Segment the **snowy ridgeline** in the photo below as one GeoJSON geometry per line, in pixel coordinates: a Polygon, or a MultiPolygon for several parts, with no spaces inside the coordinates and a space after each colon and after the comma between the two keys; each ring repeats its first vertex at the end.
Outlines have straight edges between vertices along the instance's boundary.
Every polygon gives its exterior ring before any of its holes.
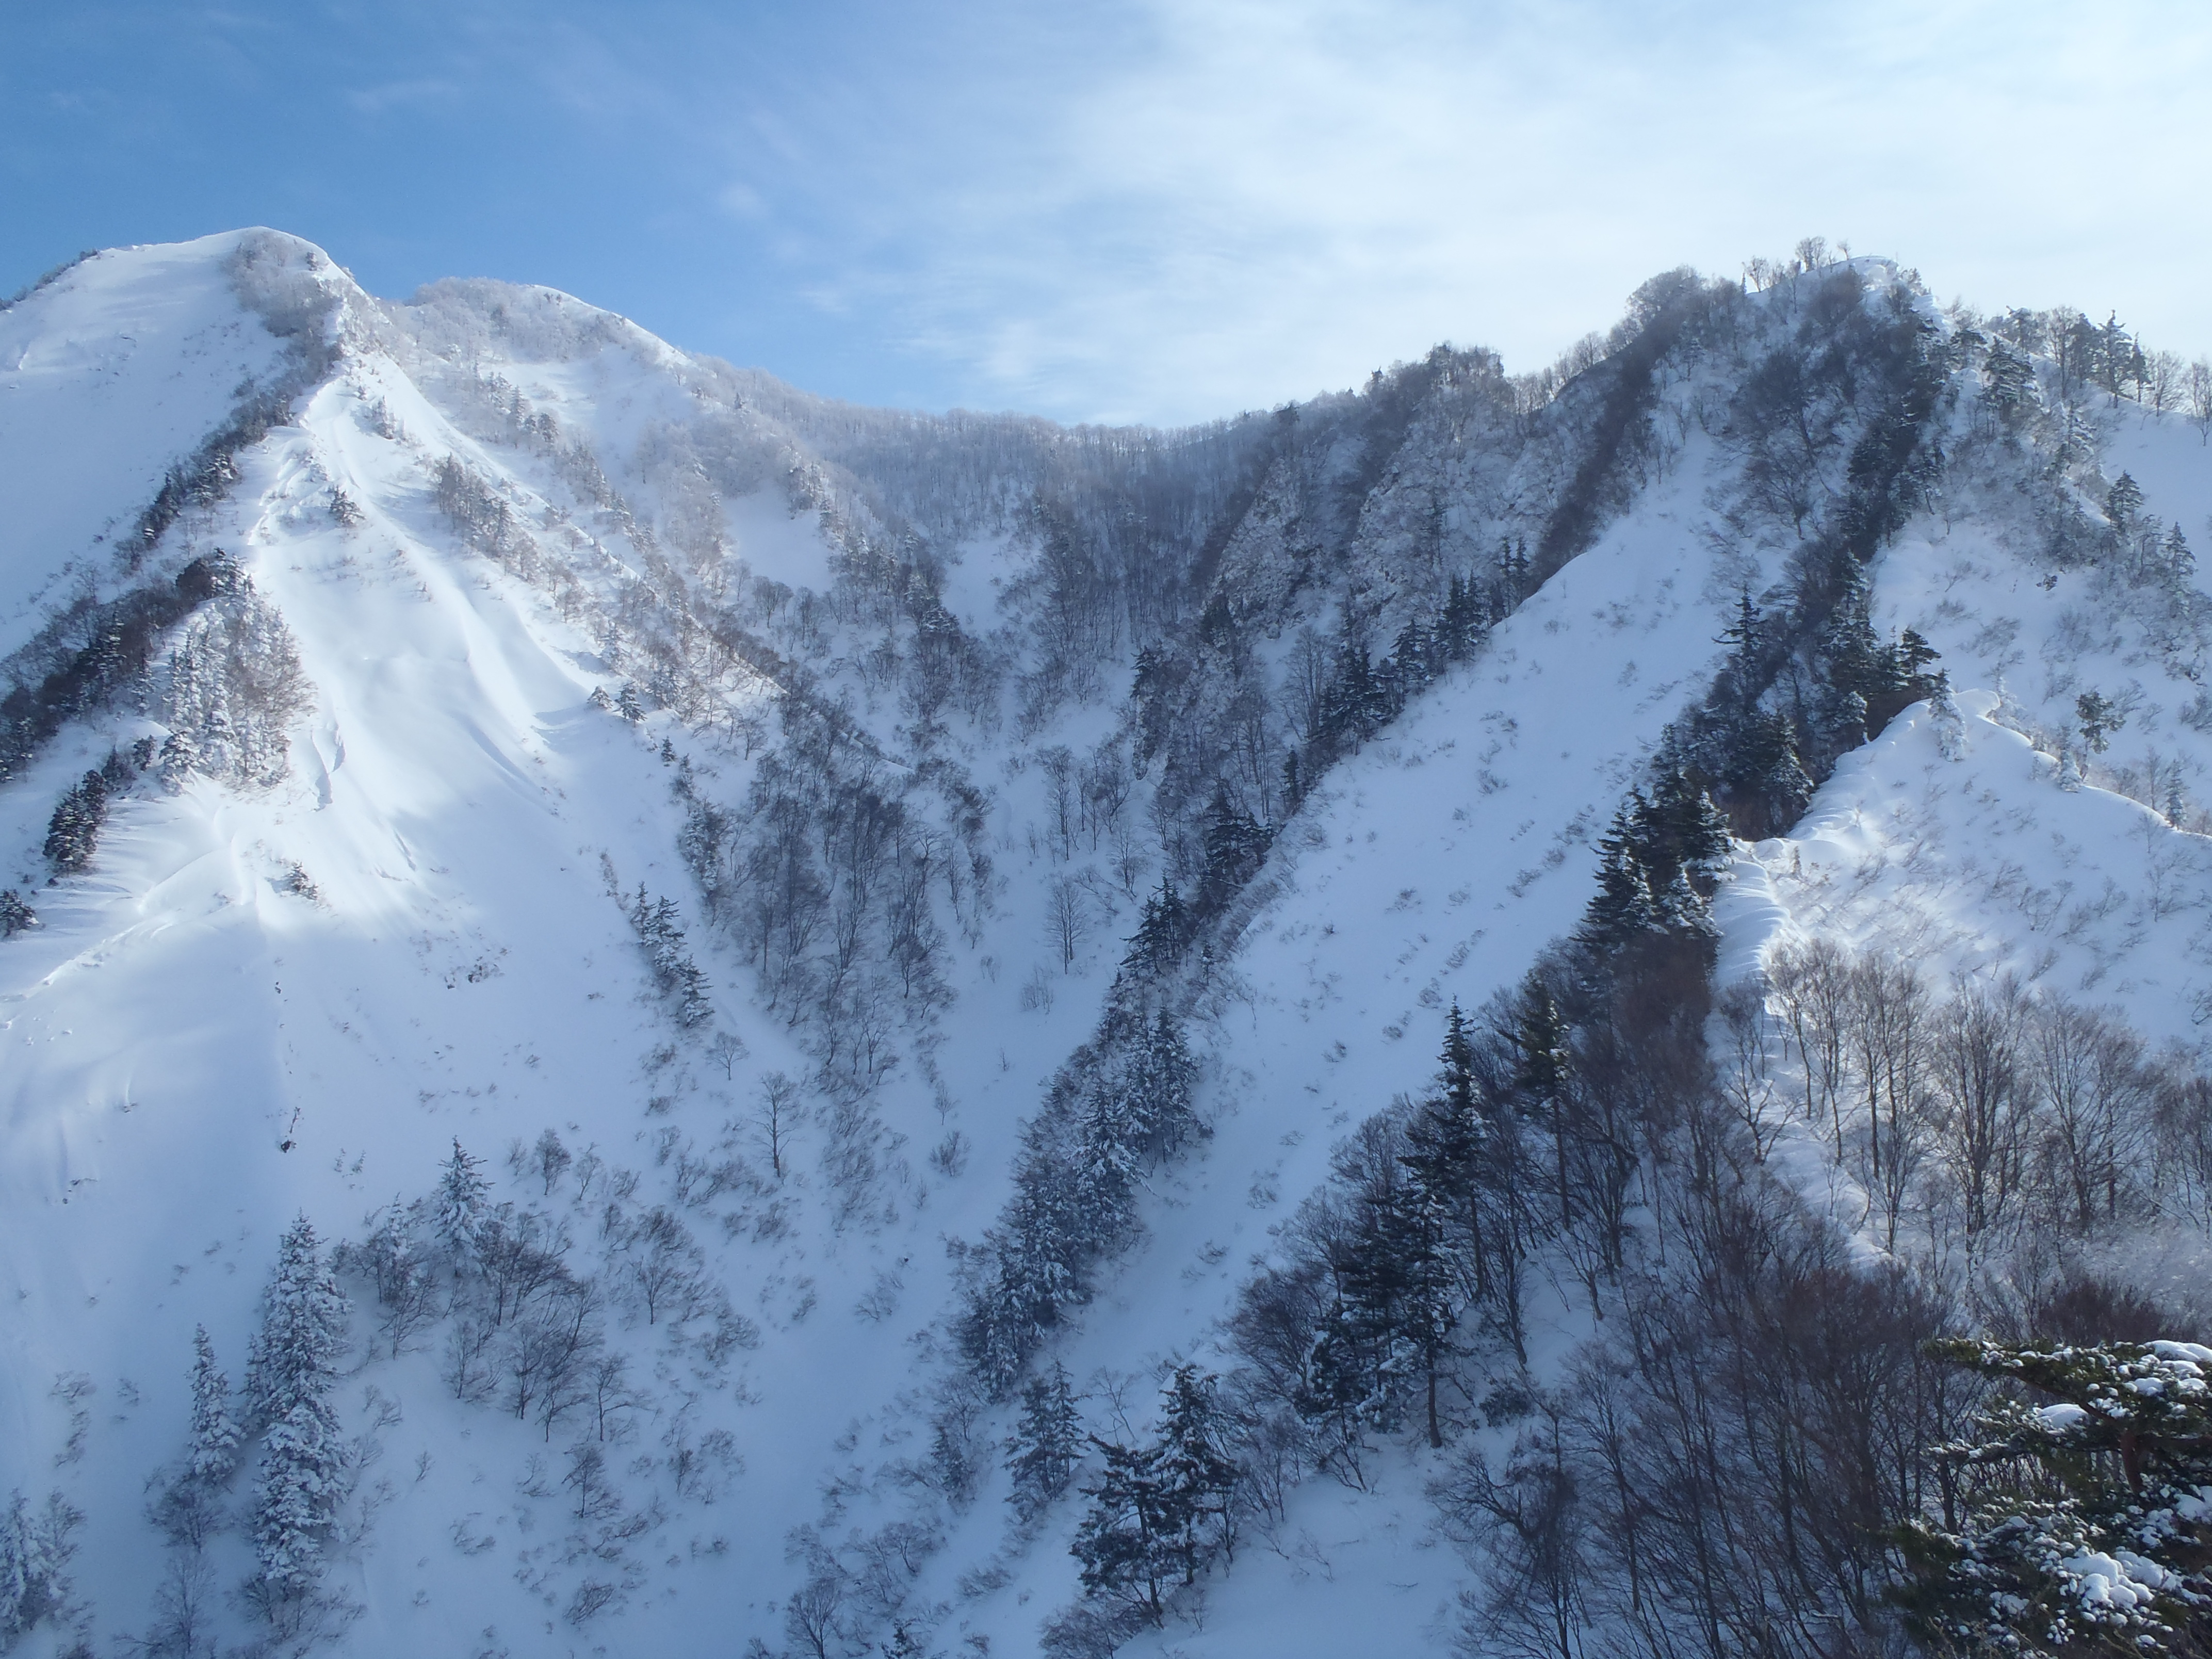
{"type": "MultiPolygon", "coordinates": [[[[89,258],[0,313],[5,598],[6,1261],[0,1644],[199,1652],[738,1649],[790,1654],[1328,1650],[1831,1654],[2014,1626],[2188,1650],[2195,1466],[2045,1425],[2070,1486],[2027,1546],[2000,1534],[2040,1455],[2008,1427],[2007,1352],[1928,1340],[2203,1337],[2212,1119],[2196,1032],[2211,1000],[2204,621],[2191,548],[2212,531],[2212,380],[2068,313],[1936,312],[1907,271],[1813,249],[1754,287],[1669,274],[1555,370],[1513,380],[1487,352],[1442,349],[1338,398],[1176,434],[852,410],[678,350],[562,295],[466,282],[380,302],[307,244],[258,232],[89,258]],[[2111,1498],[2162,1481],[2148,1522],[2111,1498]]],[[[2041,1373],[2037,1401],[2151,1377],[2180,1399],[2203,1352],[2172,1345],[2041,1373]]],[[[2187,1439],[2146,1416],[2130,1446],[2187,1439]]]]}

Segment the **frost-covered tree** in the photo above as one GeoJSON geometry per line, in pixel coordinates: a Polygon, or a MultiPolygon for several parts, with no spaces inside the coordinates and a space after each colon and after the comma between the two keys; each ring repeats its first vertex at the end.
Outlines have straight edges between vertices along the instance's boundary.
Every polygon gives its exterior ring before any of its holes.
{"type": "Polygon", "coordinates": [[[641,884],[629,912],[630,922],[646,954],[654,984],[674,1013],[679,1025],[690,1030],[708,1023],[714,1014],[708,994],[711,987],[686,949],[686,937],[675,902],[665,896],[653,901],[641,884]]]}
{"type": "Polygon", "coordinates": [[[1918,1521],[1906,1529],[1916,1573],[1908,1606],[1922,1634],[1955,1650],[2036,1656],[2101,1652],[2198,1656],[2212,1646],[2212,1349],[2178,1341],[2020,1347],[1960,1340],[1932,1344],[1936,1355],[2008,1385],[1976,1419],[1971,1438],[1938,1449],[1966,1494],[1956,1527],[1918,1521]]]}
{"type": "Polygon", "coordinates": [[[1176,1570],[1154,1447],[1129,1447],[1095,1438],[1093,1443],[1104,1461],[1097,1480],[1082,1489],[1091,1502],[1071,1546],[1085,1595],[1127,1606],[1157,1626],[1165,1622],[1165,1595],[1176,1570]]]}
{"type": "Polygon", "coordinates": [[[1587,908],[1577,939],[1595,951],[1607,951],[1652,930],[1659,924],[1659,916],[1638,850],[1631,809],[1626,805],[1617,813],[1612,827],[1598,843],[1600,860],[1598,890],[1587,908]]]}
{"type": "Polygon", "coordinates": [[[194,1358],[190,1382],[191,1401],[187,1443],[181,1467],[161,1485],[149,1507],[149,1516],[173,1544],[197,1558],[222,1522],[221,1495],[234,1474],[240,1455],[242,1434],[231,1412],[229,1382],[218,1364],[204,1326],[196,1329],[194,1358]]]}
{"type": "Polygon", "coordinates": [[[2029,359],[2000,342],[1994,342],[1983,362],[1984,400],[2003,419],[2008,420],[2021,410],[2033,407],[2037,398],[2037,384],[2033,367],[2029,359]]]}
{"type": "Polygon", "coordinates": [[[1706,897],[1692,886],[1686,869],[1677,865],[1665,886],[1651,897],[1661,929],[1680,938],[1712,940],[1719,934],[1706,897]]]}
{"type": "Polygon", "coordinates": [[[67,1609],[70,1583],[65,1569],[76,1551],[73,1535],[84,1517],[58,1492],[50,1494],[43,1508],[34,1510],[18,1490],[0,1511],[0,1650],[5,1650],[40,1624],[62,1617],[67,1609]]]}
{"type": "Polygon", "coordinates": [[[1164,877],[1159,890],[1146,898],[1136,933],[1131,939],[1122,965],[1124,972],[1142,981],[1154,981],[1174,966],[1189,943],[1194,923],[1171,879],[1164,877]]]}
{"type": "Polygon", "coordinates": [[[2084,746],[2093,753],[2103,753],[2108,747],[2111,735],[2124,727],[2125,718],[2115,702],[2093,689],[2077,696],[2075,712],[2077,723],[2084,746]]]}
{"type": "Polygon", "coordinates": [[[1162,1008],[1138,1044],[1123,1073],[1129,1124],[1135,1148],[1148,1160],[1173,1157],[1189,1139],[1207,1132],[1196,1116],[1192,1105],[1197,1068],[1178,1022],[1162,1008]]]}
{"type": "Polygon", "coordinates": [[[1022,1389],[1020,1418],[1006,1443],[1006,1465],[1013,1480],[1009,1499],[1024,1521],[1032,1520],[1048,1508],[1067,1487],[1082,1452],[1083,1433],[1080,1417],[1065,1367],[1056,1358],[1048,1369],[1032,1376],[1022,1389]]]}
{"type": "Polygon", "coordinates": [[[325,1265],[313,1226],[302,1214],[283,1235],[260,1327],[252,1340],[246,1388],[250,1420],[264,1430],[252,1522],[258,1571],[250,1589],[257,1606],[280,1629],[297,1620],[321,1576],[323,1547],[348,1484],[347,1451],[329,1402],[345,1339],[347,1301],[325,1265]]]}
{"type": "Polygon", "coordinates": [[[1243,805],[1233,798],[1225,785],[1218,785],[1205,815],[1203,844],[1204,864],[1197,902],[1201,910],[1216,910],[1225,905],[1258,871],[1267,857],[1272,835],[1243,805]]]}
{"type": "Polygon", "coordinates": [[[151,713],[172,731],[176,745],[163,745],[164,781],[176,787],[186,769],[195,769],[251,786],[264,787],[280,781],[289,769],[289,726],[313,697],[295,642],[279,612],[255,592],[250,581],[233,567],[208,602],[187,623],[154,680],[151,713]]]}
{"type": "Polygon", "coordinates": [[[34,912],[15,889],[0,890],[0,939],[12,938],[18,933],[40,925],[34,912]]]}
{"type": "Polygon", "coordinates": [[[231,1413],[229,1381],[218,1364],[207,1329],[202,1325],[196,1328],[194,1359],[191,1381],[191,1401],[190,1438],[185,1470],[189,1479],[211,1488],[227,1484],[237,1467],[241,1436],[231,1413]]]}
{"type": "Polygon", "coordinates": [[[2178,586],[2186,587],[2194,579],[2195,558],[2180,525],[2178,520],[2170,529],[2162,545],[2162,561],[2167,575],[2178,586]]]}
{"type": "Polygon", "coordinates": [[[1228,1450],[1231,1426],[1218,1398],[1218,1378],[1188,1363],[1176,1368],[1164,1395],[1164,1416],[1159,1440],[1152,1461],[1160,1492],[1160,1511],[1168,1544],[1182,1571],[1183,1583],[1190,1585],[1216,1553],[1233,1557],[1235,1534],[1231,1502],[1238,1468],[1228,1450]]]}
{"type": "Polygon", "coordinates": [[[324,1399],[336,1382],[337,1362],[343,1351],[349,1310],[346,1298],[325,1263],[313,1224],[301,1214],[287,1230],[279,1243],[278,1261],[265,1297],[261,1324],[252,1340],[245,1389],[248,1424],[256,1429],[279,1421],[301,1401],[324,1399]]]}
{"type": "Polygon", "coordinates": [[[256,1566],[253,1595],[272,1623],[287,1624],[289,1613],[312,1595],[322,1577],[329,1532],[349,1489],[349,1459],[336,1417],[322,1397],[301,1397],[270,1426],[264,1437],[255,1495],[252,1534],[256,1566]]]}
{"type": "Polygon", "coordinates": [[[1105,1464],[1098,1480],[1083,1489],[1091,1501],[1072,1546],[1086,1594],[1118,1601],[1156,1624],[1164,1622],[1171,1587],[1193,1584],[1214,1557],[1234,1550],[1231,1500],[1238,1472],[1226,1449],[1227,1425],[1218,1400],[1218,1379],[1190,1364],[1176,1368],[1162,1395],[1163,1417],[1159,1437],[1151,1444],[1133,1449],[1093,1438],[1105,1464]]]}
{"type": "Polygon", "coordinates": [[[2106,515],[2115,532],[2124,536],[2133,527],[2141,511],[2144,498],[2142,490],[2130,473],[2124,471],[2108,489],[2106,496],[2106,515]]]}
{"type": "Polygon", "coordinates": [[[489,1182],[481,1172],[483,1161],[466,1152],[456,1137],[431,1200],[433,1232],[451,1258],[458,1274],[475,1261],[478,1238],[489,1212],[489,1182]]]}
{"type": "Polygon", "coordinates": [[[88,770],[78,783],[64,793],[51,817],[42,853],[57,874],[79,873],[89,865],[108,812],[108,785],[100,771],[88,770]]]}

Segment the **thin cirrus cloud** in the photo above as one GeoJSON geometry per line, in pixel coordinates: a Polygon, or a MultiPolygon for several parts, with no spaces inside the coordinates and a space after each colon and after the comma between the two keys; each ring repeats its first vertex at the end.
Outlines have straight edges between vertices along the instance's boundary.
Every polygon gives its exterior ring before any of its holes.
{"type": "Polygon", "coordinates": [[[1513,368],[1533,368],[1613,317],[1636,283],[1684,262],[1722,275],[1818,232],[1915,264],[1946,299],[2117,307],[2156,343],[2196,350],[2212,343],[2197,299],[2209,237],[2191,204],[2207,143],[2183,91],[2206,63],[2205,27],[2177,8],[1867,7],[1795,24],[1770,9],[1386,5],[1358,9],[1236,4],[1163,7],[1123,61],[1101,65],[1036,120],[1020,156],[908,197],[910,239],[823,282],[848,313],[873,304],[904,328],[904,348],[938,357],[998,400],[1073,416],[1184,419],[1310,393],[1445,338],[1498,347],[1513,368]],[[2154,63],[2172,93],[2145,98],[2142,77],[2154,63]]]}
{"type": "Polygon", "coordinates": [[[2150,343],[2195,354],[2212,348],[2199,298],[2212,228],[2199,211],[2209,143],[2191,92],[2212,76],[2212,24],[2172,0],[2110,0],[2094,9],[2042,0],[1863,0],[1850,8],[1730,0],[1105,0],[1050,9],[1002,0],[939,6],[824,0],[816,7],[639,0],[617,12],[579,0],[234,0],[220,11],[128,0],[30,13],[0,63],[0,287],[84,247],[270,222],[313,237],[384,294],[450,273],[547,283],[634,317],[680,345],[761,365],[800,385],[863,402],[1022,408],[1064,418],[1183,422],[1313,394],[1443,340],[1489,345],[1526,370],[1613,320],[1638,283],[1684,263],[1723,276],[1815,233],[1917,265],[1941,298],[2115,310],[2150,343]]]}

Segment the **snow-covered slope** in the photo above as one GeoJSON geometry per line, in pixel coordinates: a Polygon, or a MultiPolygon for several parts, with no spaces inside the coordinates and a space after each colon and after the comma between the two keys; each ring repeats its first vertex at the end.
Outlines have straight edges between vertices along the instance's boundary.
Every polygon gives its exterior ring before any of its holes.
{"type": "MultiPolygon", "coordinates": [[[[580,1290],[598,1381],[552,1410],[448,1302],[409,1327],[349,1256],[353,1319],[332,1404],[349,1447],[319,1600],[284,1639],[356,1653],[860,1650],[902,1623],[927,1652],[1026,1653],[1077,1584],[1076,1498],[1015,1527],[997,1454],[1009,1407],[963,1385],[958,1322],[1054,1073],[1095,1034],[1148,894],[1214,881],[1203,963],[1181,981],[1205,1139],[1146,1172],[1140,1226],[1048,1339],[1101,1435],[1144,1431],[1164,1366],[1231,1364],[1221,1327],[1350,1126],[1429,1083],[1447,1006],[1481,1006],[1581,921],[1607,821],[1724,663],[1740,599],[1781,593],[1795,544],[1729,411],[1745,368],[1656,283],[1602,364],[1565,385],[1508,385],[1484,354],[1440,354],[1356,395],[1188,434],[1062,432],[1033,422],[851,411],[675,349],[563,295],[468,282],[382,302],[307,244],[262,231],[93,256],[0,316],[0,592],[21,759],[0,790],[0,866],[38,918],[0,947],[0,1487],[79,1508],[73,1608],[24,1638],[50,1649],[191,1625],[227,1648],[274,1627],[236,1593],[255,1573],[252,1466],[224,1488],[222,1524],[191,1552],[149,1519],[187,1445],[194,1328],[240,1382],[281,1234],[305,1215],[325,1243],[370,1238],[465,1151],[580,1290]],[[1403,663],[1461,581],[1482,583],[1495,624],[1398,687],[1357,738],[1333,711],[1353,653],[1403,663]],[[106,821],[83,869],[44,851],[58,800],[110,758],[106,821]],[[136,605],[157,623],[128,675],[83,667],[136,605]],[[1267,837],[1225,889],[1223,823],[1267,837]]],[[[2211,998],[2203,600],[2050,549],[2011,492],[2021,451],[1959,408],[1950,480],[1909,514],[1874,569],[1879,629],[1917,629],[1949,670],[1959,718],[1917,703],[1836,767],[1800,822],[1741,851],[1717,906],[1723,981],[1805,936],[1909,952],[1933,974],[2010,972],[2123,1010],[2151,1039],[2192,1044],[2211,998]],[[2125,720],[2079,783],[2054,755],[2094,689],[2125,720]]],[[[1446,1649],[1471,1567],[1436,1531],[1424,1449],[1393,1443],[1364,1492],[1316,1477],[1216,1587],[1206,1621],[1142,1639],[1192,1655],[1446,1649]]],[[[2206,532],[2212,470],[2196,430],[2129,405],[2103,414],[2103,468],[2142,484],[2141,517],[2206,532]]],[[[1538,1377],[1588,1331],[1589,1311],[1563,1290],[1534,1308],[1538,1377]]],[[[1942,324],[1891,266],[1859,261],[1867,301],[1942,324]]],[[[1813,456],[1800,488],[1841,495],[1848,441],[1813,456]]],[[[1729,339],[1776,328],[1781,295],[1743,296],[1729,339]]]]}

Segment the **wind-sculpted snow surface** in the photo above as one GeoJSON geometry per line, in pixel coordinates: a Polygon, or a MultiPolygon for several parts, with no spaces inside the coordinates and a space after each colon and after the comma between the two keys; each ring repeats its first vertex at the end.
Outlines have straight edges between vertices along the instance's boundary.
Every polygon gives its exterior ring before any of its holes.
{"type": "MultiPolygon", "coordinates": [[[[1746,1104],[1729,1149],[1777,1227],[1838,1227],[1871,1275],[1896,1258],[2002,1288],[1989,1229],[1961,1248],[1933,1176],[1888,1207],[1861,1127],[1798,1109],[1786,969],[1811,940],[1964,986],[2015,975],[2039,1018],[2140,1032],[2130,1078],[2182,1103],[2209,996],[2203,617],[2179,543],[2212,534],[2212,472],[2193,427],[2109,396],[2029,398],[1893,266],[1862,259],[1752,294],[1677,272],[1646,286],[1614,334],[1549,375],[1511,380],[1489,353],[1443,349],[1344,395],[1178,434],[848,409],[677,349],[562,294],[468,281],[381,301],[304,242],[252,232],[88,258],[0,314],[0,605],[7,620],[0,965],[0,1477],[3,1647],[145,1643],[149,1651],[973,1653],[1130,1651],[1430,1651],[1536,1638],[1496,1608],[1545,1584],[1593,1651],[1665,1637],[1619,1612],[1597,1543],[1567,1590],[1468,1517],[1570,1434],[1583,1378],[1665,1276],[1680,1126],[1641,1123],[1624,1250],[1583,1261],[1574,1206],[1531,1252],[1512,1332],[1470,1303],[1450,1339],[1430,1438],[1392,1413],[1402,1355],[1336,1449],[1261,1411],[1245,1349],[1254,1283],[1294,1268],[1328,1206],[1432,1085],[1450,1008],[1476,1014],[1588,946],[1601,865],[1639,927],[1687,931],[1665,1003],[1746,1104]],[[1753,835],[1717,895],[1637,881],[1619,811],[1662,768],[1753,835]],[[1754,981],[1699,1038],[1707,960],[1717,987],[1754,981]]],[[[2152,1281],[2187,1255],[2184,1204],[2121,1221],[2119,1185],[2066,1260],[2152,1281]]],[[[2179,1105],[2159,1121],[2158,1170],[2180,1170],[2179,1105]]]]}

